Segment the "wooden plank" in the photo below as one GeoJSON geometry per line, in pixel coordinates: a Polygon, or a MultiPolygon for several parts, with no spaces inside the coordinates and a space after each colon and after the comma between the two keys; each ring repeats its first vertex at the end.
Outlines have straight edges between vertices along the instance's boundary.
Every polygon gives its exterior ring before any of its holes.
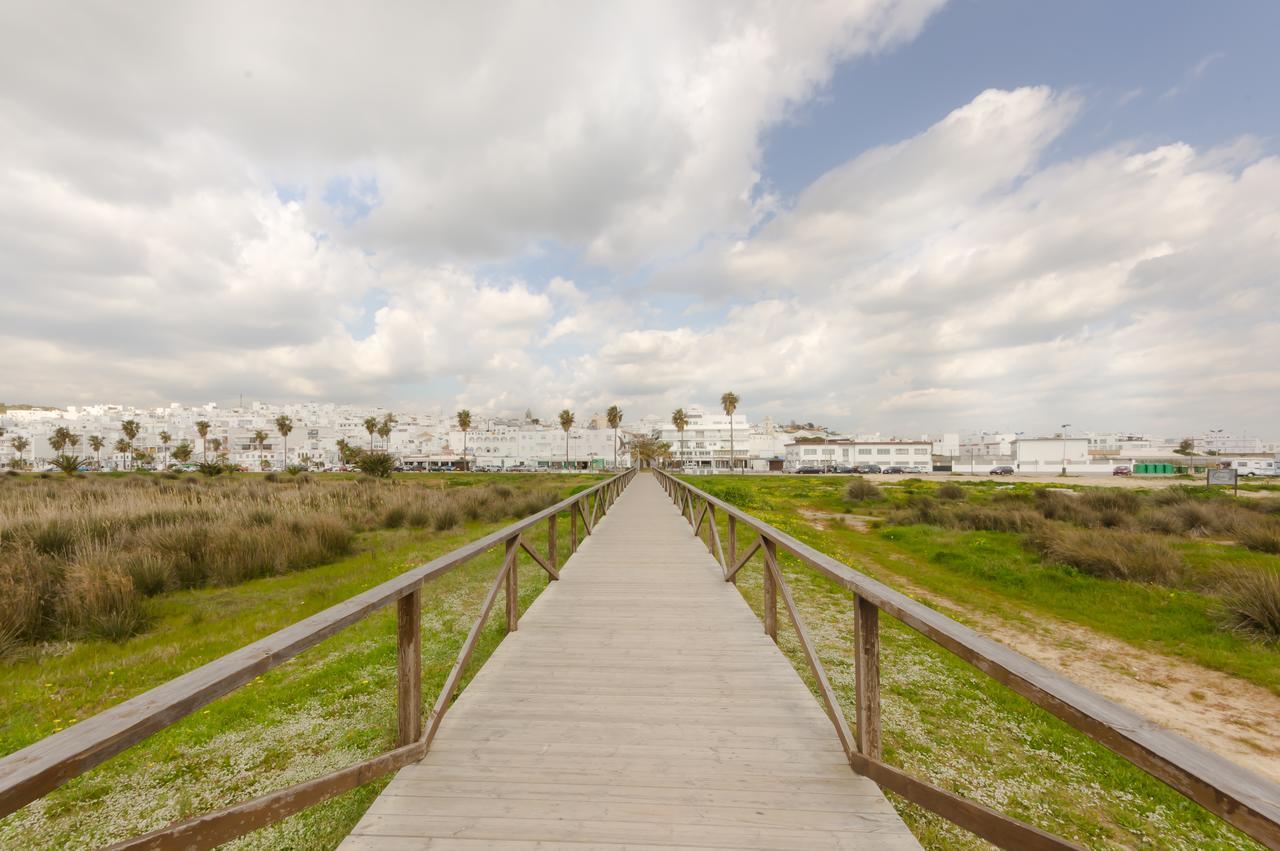
{"type": "Polygon", "coordinates": [[[772,539],[778,546],[829,578],[1125,758],[1263,844],[1280,847],[1280,785],[1239,766],[1048,669],[878,581],[856,571],[758,519],[691,486],[684,485],[738,518],[742,524],[772,539]]]}
{"type": "MultiPolygon", "coordinates": [[[[377,586],[222,657],[0,759],[0,818],[34,799],[317,644],[345,628],[476,557],[511,534],[523,531],[573,504],[582,494],[572,497],[404,573],[377,586]]],[[[634,474],[623,474],[629,482],[634,474]]]]}
{"type": "Polygon", "coordinates": [[[862,597],[855,597],[855,669],[857,750],[869,758],[878,760],[882,758],[879,641],[878,609],[862,597]]]}
{"type": "Polygon", "coordinates": [[[777,642],[777,587],[773,576],[777,572],[776,553],[776,544],[770,539],[764,537],[764,548],[766,567],[763,580],[763,617],[765,634],[777,642]]]}
{"type": "Polygon", "coordinates": [[[517,632],[519,617],[518,576],[517,564],[519,535],[507,540],[505,547],[504,569],[505,577],[506,627],[508,633],[517,632]]]}
{"type": "Polygon", "coordinates": [[[422,711],[421,655],[421,589],[399,599],[397,606],[397,744],[403,746],[416,742],[421,737],[422,711]]]}
{"type": "Polygon", "coordinates": [[[770,560],[767,564],[767,569],[776,585],[797,636],[807,662],[818,684],[820,696],[843,749],[848,756],[854,751],[855,746],[854,739],[838,701],[835,696],[824,668],[817,654],[810,637],[786,583],[775,561],[770,560]]]}
{"type": "Polygon", "coordinates": [[[559,580],[559,573],[544,559],[542,555],[532,548],[522,535],[519,538],[519,546],[541,567],[546,571],[551,580],[559,580]]]}
{"type": "Polygon", "coordinates": [[[747,550],[736,562],[731,570],[726,577],[726,581],[736,581],[736,577],[741,568],[747,564],[757,551],[761,550],[763,539],[758,537],[747,550]]]}
{"type": "Polygon", "coordinates": [[[558,578],[558,562],[557,539],[558,515],[552,515],[548,520],[547,538],[548,542],[548,554],[547,561],[557,580],[558,578]]]}

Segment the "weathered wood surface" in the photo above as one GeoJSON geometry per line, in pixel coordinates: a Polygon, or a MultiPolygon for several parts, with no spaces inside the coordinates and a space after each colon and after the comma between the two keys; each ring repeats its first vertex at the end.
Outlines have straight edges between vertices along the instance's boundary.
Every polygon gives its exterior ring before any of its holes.
{"type": "Polygon", "coordinates": [[[855,848],[912,849],[920,847],[874,783],[854,773],[822,709],[711,556],[652,477],[645,475],[622,492],[554,582],[521,618],[519,632],[505,640],[456,701],[423,760],[401,770],[342,845],[342,849],[621,847],[855,848]]]}

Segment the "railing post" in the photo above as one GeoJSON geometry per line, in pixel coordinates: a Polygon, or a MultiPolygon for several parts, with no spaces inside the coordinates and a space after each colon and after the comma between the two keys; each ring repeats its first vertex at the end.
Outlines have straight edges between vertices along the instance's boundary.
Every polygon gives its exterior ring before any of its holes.
{"type": "Polygon", "coordinates": [[[881,738],[881,714],[878,607],[860,596],[856,596],[855,628],[856,632],[855,664],[857,741],[859,751],[869,758],[880,760],[882,755],[881,738]]]}
{"type": "Polygon", "coordinates": [[[570,529],[570,554],[576,552],[578,545],[578,512],[576,504],[572,504],[569,509],[570,529]]]}
{"type": "Polygon", "coordinates": [[[557,535],[558,513],[548,518],[548,562],[554,571],[558,569],[557,556],[557,535]]]}
{"type": "Polygon", "coordinates": [[[737,563],[736,530],[736,517],[731,512],[728,516],[728,568],[730,569],[737,563]]]}
{"type": "Polygon", "coordinates": [[[422,733],[421,688],[421,585],[397,602],[397,708],[398,728],[397,742],[399,746],[411,744],[419,739],[422,733]]]}
{"type": "Polygon", "coordinates": [[[507,628],[508,633],[518,631],[518,572],[517,568],[518,554],[517,550],[519,535],[508,538],[506,542],[504,563],[507,567],[506,586],[506,606],[507,628]]]}
{"type": "Polygon", "coordinates": [[[776,549],[776,544],[772,539],[764,537],[764,552],[766,563],[763,580],[763,615],[765,633],[777,643],[777,588],[776,583],[768,566],[772,565],[777,568],[776,549]]]}

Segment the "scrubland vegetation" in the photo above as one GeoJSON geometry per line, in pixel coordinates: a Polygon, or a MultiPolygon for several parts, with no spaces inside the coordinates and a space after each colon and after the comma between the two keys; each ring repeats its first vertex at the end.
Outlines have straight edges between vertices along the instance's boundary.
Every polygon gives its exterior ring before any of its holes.
{"type": "Polygon", "coordinates": [[[0,652],[45,640],[92,637],[123,638],[146,627],[145,598],[166,592],[214,585],[224,586],[321,565],[350,553],[357,535],[375,529],[405,528],[445,531],[469,520],[495,520],[522,516],[554,503],[558,493],[550,488],[483,484],[449,489],[409,480],[347,479],[270,475],[266,477],[222,477],[134,475],[123,477],[44,478],[0,476],[0,652]]]}

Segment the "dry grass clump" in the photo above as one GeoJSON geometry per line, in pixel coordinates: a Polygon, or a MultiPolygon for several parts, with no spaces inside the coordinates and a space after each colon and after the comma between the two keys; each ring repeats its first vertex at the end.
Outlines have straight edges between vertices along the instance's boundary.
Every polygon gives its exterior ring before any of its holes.
{"type": "Polygon", "coordinates": [[[1104,578],[1172,586],[1182,585],[1187,575],[1187,566],[1181,555],[1163,540],[1145,533],[1113,530],[1082,530],[1059,527],[1045,527],[1031,537],[1031,543],[1047,560],[1071,566],[1087,574],[1104,578]]]}
{"type": "Polygon", "coordinates": [[[10,479],[0,486],[0,648],[54,638],[92,636],[121,638],[143,627],[142,598],[163,592],[209,585],[229,585],[327,563],[350,552],[356,533],[381,528],[452,529],[465,520],[496,520],[527,515],[555,503],[557,492],[493,486],[442,490],[378,480],[363,482],[292,479],[182,478],[132,476],[119,479],[56,480],[10,479]]]}
{"type": "Polygon", "coordinates": [[[854,477],[847,485],[845,491],[845,498],[850,501],[859,502],[882,498],[882,492],[875,484],[861,477],[854,477]]]}
{"type": "Polygon", "coordinates": [[[920,524],[975,531],[989,531],[1019,533],[1032,532],[1044,525],[1044,519],[1035,511],[1015,505],[1001,507],[966,504],[962,505],[948,505],[927,497],[912,499],[907,507],[890,515],[890,522],[896,524],[920,524]]]}
{"type": "Polygon", "coordinates": [[[1266,570],[1238,570],[1227,578],[1219,590],[1218,614],[1226,628],[1250,637],[1270,642],[1280,642],[1280,573],[1266,570]]]}
{"type": "Polygon", "coordinates": [[[964,500],[966,496],[965,489],[954,483],[946,483],[936,489],[935,494],[938,499],[953,501],[964,500]]]}
{"type": "Polygon", "coordinates": [[[1280,524],[1272,523],[1255,523],[1241,528],[1237,535],[1240,544],[1251,550],[1273,554],[1280,555],[1280,524]]]}

